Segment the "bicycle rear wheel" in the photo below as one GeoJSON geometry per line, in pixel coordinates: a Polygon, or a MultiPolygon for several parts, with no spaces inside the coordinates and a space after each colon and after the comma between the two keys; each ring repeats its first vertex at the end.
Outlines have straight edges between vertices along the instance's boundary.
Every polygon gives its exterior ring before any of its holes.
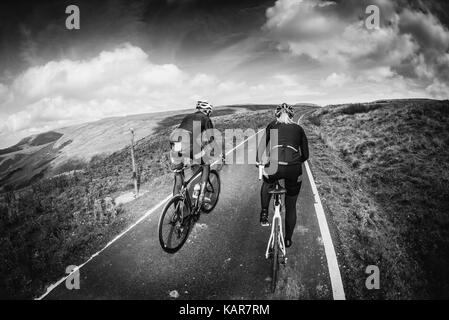
{"type": "Polygon", "coordinates": [[[158,226],[159,234],[159,241],[163,250],[168,253],[175,253],[183,246],[189,234],[192,223],[190,206],[187,204],[182,196],[178,195],[169,200],[165,206],[160,217],[158,226]]]}
{"type": "Polygon", "coordinates": [[[212,169],[209,175],[209,180],[206,187],[206,192],[205,196],[209,198],[210,200],[209,205],[206,210],[204,207],[203,210],[206,214],[209,213],[214,210],[218,202],[219,197],[220,193],[221,184],[220,177],[217,171],[212,169]]]}
{"type": "Polygon", "coordinates": [[[276,290],[278,277],[279,265],[279,223],[277,219],[275,219],[274,224],[274,245],[272,255],[272,276],[271,287],[271,291],[273,294],[276,290]]]}

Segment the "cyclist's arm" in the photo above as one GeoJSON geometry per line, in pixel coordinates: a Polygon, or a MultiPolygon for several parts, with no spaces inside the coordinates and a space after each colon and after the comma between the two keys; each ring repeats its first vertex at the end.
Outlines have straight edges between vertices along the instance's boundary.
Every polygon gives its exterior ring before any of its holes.
{"type": "Polygon", "coordinates": [[[304,162],[308,160],[309,159],[309,155],[308,140],[306,135],[303,129],[301,127],[301,139],[300,143],[301,155],[301,162],[304,162]]]}
{"type": "Polygon", "coordinates": [[[270,142],[270,135],[271,123],[270,123],[265,130],[263,135],[258,146],[258,151],[256,155],[256,160],[259,164],[263,159],[263,157],[262,157],[267,150],[267,158],[269,155],[269,148],[267,148],[270,142]]]}
{"type": "Polygon", "coordinates": [[[205,120],[202,120],[202,125],[201,123],[202,128],[202,132],[201,137],[202,147],[203,147],[213,142],[215,139],[213,135],[214,134],[210,134],[211,132],[207,130],[215,129],[214,128],[214,126],[210,118],[209,118],[205,120]]]}

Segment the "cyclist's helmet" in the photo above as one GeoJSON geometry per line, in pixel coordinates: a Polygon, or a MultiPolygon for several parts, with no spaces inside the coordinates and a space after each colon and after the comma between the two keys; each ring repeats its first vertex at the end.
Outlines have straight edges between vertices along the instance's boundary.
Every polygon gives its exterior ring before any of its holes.
{"type": "Polygon", "coordinates": [[[213,106],[209,103],[205,101],[198,101],[197,104],[196,109],[204,111],[209,116],[213,109],[213,106]]]}
{"type": "Polygon", "coordinates": [[[287,113],[290,118],[293,118],[294,114],[294,112],[293,107],[285,103],[284,103],[280,105],[276,108],[276,117],[280,117],[280,116],[283,112],[287,113]]]}

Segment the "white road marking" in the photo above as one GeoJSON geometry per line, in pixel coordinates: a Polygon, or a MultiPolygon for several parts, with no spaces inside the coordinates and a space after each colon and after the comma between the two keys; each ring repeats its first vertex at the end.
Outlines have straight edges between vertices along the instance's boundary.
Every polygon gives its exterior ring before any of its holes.
{"type": "Polygon", "coordinates": [[[124,231],[108,243],[107,242],[106,246],[94,254],[86,261],[82,264],[76,267],[71,273],[64,277],[54,284],[49,286],[44,294],[35,300],[40,300],[44,298],[53,290],[63,282],[70,276],[79,270],[85,265],[115,242],[132,229],[144,220],[149,216],[157,209],[170,199],[172,195],[168,196],[158,204],[146,213],[124,231]]]}
{"type": "MultiPolygon", "coordinates": [[[[334,300],[345,300],[345,294],[340,271],[337,258],[329,229],[324,211],[318,191],[311,171],[307,160],[304,164],[306,169],[306,173],[307,173],[315,200],[314,206],[318,221],[327,260],[333,295],[334,300]]],[[[298,120],[298,124],[303,118],[307,113],[298,120]]]]}
{"type": "MultiPolygon", "coordinates": [[[[152,208],[134,223],[124,231],[112,240],[103,248],[94,254],[86,261],[72,270],[72,272],[65,276],[55,283],[49,286],[44,294],[34,300],[41,300],[44,298],[62,283],[68,279],[73,274],[78,271],[85,265],[119,239],[144,220],[160,207],[166,203],[173,195],[169,195],[154,207],[152,208]]],[[[255,134],[251,136],[246,139],[241,143],[226,153],[226,156],[232,152],[243,145],[248,141],[264,130],[265,129],[261,129],[255,134]]],[[[222,160],[217,160],[211,165],[215,165],[222,160]]]]}

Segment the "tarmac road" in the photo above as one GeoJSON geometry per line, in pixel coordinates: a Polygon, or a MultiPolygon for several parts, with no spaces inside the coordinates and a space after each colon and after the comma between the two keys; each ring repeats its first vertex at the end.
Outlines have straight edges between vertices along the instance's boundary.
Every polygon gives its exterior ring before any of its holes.
{"type": "Polygon", "coordinates": [[[182,299],[332,299],[332,289],[322,237],[314,205],[315,201],[308,175],[303,169],[303,185],[297,206],[298,210],[298,221],[293,240],[293,247],[287,250],[288,260],[287,265],[281,268],[278,291],[274,295],[270,293],[270,260],[266,260],[264,256],[270,230],[259,225],[260,202],[259,198],[260,186],[257,169],[254,165],[226,165],[221,172],[221,193],[219,201],[214,211],[208,215],[202,215],[183,248],[177,253],[172,255],[164,252],[159,245],[157,228],[161,207],[90,261],[80,269],[80,290],[67,290],[64,281],[48,294],[44,299],[169,299],[173,298],[182,299]]]}

